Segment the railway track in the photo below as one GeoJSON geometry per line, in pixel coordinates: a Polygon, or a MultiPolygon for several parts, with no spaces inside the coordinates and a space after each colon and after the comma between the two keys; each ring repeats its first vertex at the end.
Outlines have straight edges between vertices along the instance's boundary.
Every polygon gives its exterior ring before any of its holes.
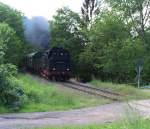
{"type": "MultiPolygon", "coordinates": [[[[87,93],[91,95],[99,96],[115,101],[121,101],[123,96],[125,96],[118,93],[116,93],[110,90],[106,89],[93,87],[86,84],[75,81],[69,81],[67,82],[53,82],[54,84],[58,84],[58,85],[66,87],[77,90],[83,92],[87,93]]],[[[47,80],[46,78],[45,80],[47,80]]]]}
{"type": "Polygon", "coordinates": [[[109,90],[98,88],[92,87],[88,85],[81,83],[69,81],[67,82],[58,83],[60,84],[66,87],[67,87],[77,90],[87,93],[92,95],[99,96],[109,99],[115,101],[120,101],[122,96],[121,95],[121,94],[113,92],[109,90]]]}

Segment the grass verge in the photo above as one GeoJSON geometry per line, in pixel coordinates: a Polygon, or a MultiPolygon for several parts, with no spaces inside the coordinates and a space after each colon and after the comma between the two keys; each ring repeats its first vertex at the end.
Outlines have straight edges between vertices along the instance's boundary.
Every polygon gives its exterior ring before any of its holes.
{"type": "MultiPolygon", "coordinates": [[[[23,105],[19,111],[20,112],[41,112],[48,111],[65,110],[74,109],[92,106],[108,103],[110,102],[109,100],[101,98],[95,98],[97,97],[81,94],[80,92],[72,90],[67,88],[55,86],[57,85],[41,78],[36,76],[32,76],[28,74],[19,74],[18,77],[18,79],[22,84],[24,91],[25,95],[24,100],[23,100],[25,104],[23,105]]],[[[10,112],[10,111],[2,107],[0,107],[0,113],[3,113],[10,112]]]]}
{"type": "Polygon", "coordinates": [[[103,82],[99,80],[94,80],[91,82],[92,86],[94,86],[100,88],[102,88],[107,89],[121,94],[125,97],[122,98],[125,100],[135,100],[146,99],[150,99],[150,92],[144,92],[143,90],[136,88],[133,86],[128,85],[124,84],[116,84],[108,82],[103,82]]]}
{"type": "Polygon", "coordinates": [[[139,120],[134,120],[121,122],[109,124],[100,124],[102,125],[97,124],[82,126],[66,126],[64,127],[60,126],[54,127],[40,128],[36,128],[39,129],[149,129],[150,125],[150,120],[146,119],[148,120],[143,120],[139,119],[141,120],[137,119],[139,120]]]}

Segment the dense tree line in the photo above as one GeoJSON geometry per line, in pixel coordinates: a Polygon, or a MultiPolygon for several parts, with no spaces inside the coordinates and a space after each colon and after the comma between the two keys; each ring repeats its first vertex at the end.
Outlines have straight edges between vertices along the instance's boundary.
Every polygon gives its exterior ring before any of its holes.
{"type": "Polygon", "coordinates": [[[123,83],[135,83],[137,74],[135,70],[139,60],[140,60],[143,67],[142,76],[143,83],[147,83],[150,82],[150,78],[149,74],[150,70],[150,50],[149,52],[150,44],[149,40],[150,34],[150,9],[149,11],[150,3],[148,0],[143,0],[139,2],[138,0],[104,0],[106,1],[85,0],[81,9],[81,15],[74,12],[67,8],[59,9],[51,22],[52,30],[52,40],[51,45],[61,45],[68,49],[72,54],[73,59],[72,59],[75,65],[76,76],[82,80],[87,81],[94,77],[99,78],[103,80],[112,81],[123,83]],[[102,8],[102,4],[106,5],[110,9],[102,8]]]}
{"type": "Polygon", "coordinates": [[[18,81],[15,77],[17,74],[17,68],[20,64],[21,60],[23,59],[24,53],[26,50],[26,46],[24,43],[25,39],[24,38],[22,22],[23,17],[21,13],[17,11],[2,3],[0,3],[0,105],[6,106],[14,110],[18,110],[21,106],[23,101],[23,90],[20,83],[18,81]]]}
{"type": "MultiPolygon", "coordinates": [[[[134,83],[136,79],[136,65],[140,62],[143,67],[142,75],[143,85],[150,82],[150,10],[150,4],[149,0],[85,0],[81,9],[81,15],[72,11],[69,8],[65,7],[58,10],[51,21],[50,20],[51,38],[50,47],[56,46],[60,46],[65,48],[69,50],[72,58],[72,62],[74,74],[77,78],[83,81],[90,81],[94,77],[107,81],[112,81],[122,83],[134,83]],[[108,9],[102,7],[107,5],[108,9]]],[[[22,89],[21,85],[15,77],[17,74],[17,68],[21,65],[23,57],[30,51],[34,51],[35,48],[26,43],[24,36],[23,20],[24,18],[23,14],[16,10],[0,2],[0,104],[9,107],[13,107],[13,109],[17,109],[21,106],[24,101],[23,89],[22,89]]]]}

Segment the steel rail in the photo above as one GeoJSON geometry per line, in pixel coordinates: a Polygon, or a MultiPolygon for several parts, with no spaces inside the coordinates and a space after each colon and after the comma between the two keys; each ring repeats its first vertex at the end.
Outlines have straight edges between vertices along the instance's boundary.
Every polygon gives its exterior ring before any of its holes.
{"type": "Polygon", "coordinates": [[[110,92],[108,92],[105,90],[103,89],[102,91],[101,89],[88,86],[80,84],[74,83],[67,82],[69,83],[61,82],[63,83],[58,83],[60,84],[66,87],[67,87],[77,90],[84,92],[89,94],[103,97],[114,101],[119,101],[121,96],[119,94],[108,91],[110,92]]]}
{"type": "Polygon", "coordinates": [[[121,94],[117,93],[107,89],[99,88],[94,87],[84,84],[77,82],[68,81],[68,83],[69,83],[82,86],[82,87],[86,87],[90,89],[101,91],[106,93],[116,95],[117,96],[121,96],[121,94]]]}

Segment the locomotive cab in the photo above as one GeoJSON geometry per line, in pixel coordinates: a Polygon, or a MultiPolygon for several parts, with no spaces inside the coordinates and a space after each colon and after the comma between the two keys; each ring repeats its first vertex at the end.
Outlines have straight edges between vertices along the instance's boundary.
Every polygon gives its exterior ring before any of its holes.
{"type": "Polygon", "coordinates": [[[53,48],[49,54],[49,60],[50,72],[52,77],[55,77],[56,80],[68,80],[71,74],[70,58],[69,52],[68,51],[61,48],[53,48]]]}

